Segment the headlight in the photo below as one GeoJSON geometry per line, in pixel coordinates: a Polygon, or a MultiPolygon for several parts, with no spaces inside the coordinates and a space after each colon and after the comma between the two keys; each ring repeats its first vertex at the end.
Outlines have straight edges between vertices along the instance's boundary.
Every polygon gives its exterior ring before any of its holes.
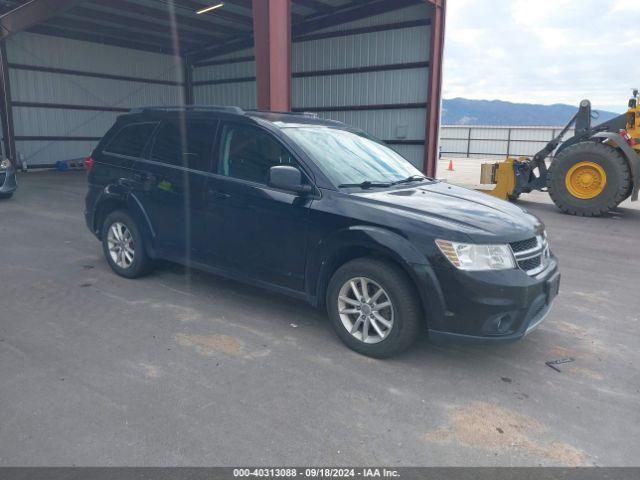
{"type": "Polygon", "coordinates": [[[509,245],[483,245],[454,242],[442,240],[436,240],[437,246],[447,259],[458,269],[470,271],[499,270],[510,269],[515,268],[515,261],[509,245]]]}
{"type": "Polygon", "coordinates": [[[9,160],[7,159],[2,159],[4,160],[0,161],[0,170],[6,170],[10,168],[11,164],[9,160]]]}

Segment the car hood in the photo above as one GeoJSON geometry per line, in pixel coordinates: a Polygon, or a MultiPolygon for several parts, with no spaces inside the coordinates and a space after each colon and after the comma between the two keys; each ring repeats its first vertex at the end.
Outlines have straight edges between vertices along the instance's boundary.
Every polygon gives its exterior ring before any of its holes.
{"type": "Polygon", "coordinates": [[[355,195],[366,201],[382,204],[397,211],[398,214],[421,215],[427,220],[431,218],[452,223],[473,237],[479,236],[487,240],[495,239],[512,241],[530,237],[543,228],[541,222],[533,215],[517,206],[484,193],[440,182],[434,182],[417,186],[398,189],[372,190],[359,192],[355,195]]]}

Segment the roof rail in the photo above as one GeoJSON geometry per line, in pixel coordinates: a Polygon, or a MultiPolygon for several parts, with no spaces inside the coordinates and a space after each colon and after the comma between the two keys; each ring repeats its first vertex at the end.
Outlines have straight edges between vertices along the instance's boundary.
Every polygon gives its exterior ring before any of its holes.
{"type": "Polygon", "coordinates": [[[179,111],[183,110],[200,111],[220,111],[242,115],[246,112],[239,107],[235,106],[198,105],[179,105],[177,106],[152,106],[132,108],[129,113],[140,113],[152,111],[179,111]]]}
{"type": "Polygon", "coordinates": [[[251,109],[247,109],[246,112],[269,113],[287,115],[291,115],[304,116],[314,118],[318,118],[318,114],[314,112],[302,111],[285,111],[269,110],[251,109]]]}

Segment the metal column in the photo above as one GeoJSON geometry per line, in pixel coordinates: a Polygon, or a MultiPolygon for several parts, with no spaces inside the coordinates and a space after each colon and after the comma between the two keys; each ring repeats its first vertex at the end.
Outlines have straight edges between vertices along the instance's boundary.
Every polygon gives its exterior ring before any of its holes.
{"type": "Polygon", "coordinates": [[[433,5],[433,14],[431,22],[431,33],[429,67],[429,80],[427,96],[427,105],[424,160],[423,171],[427,176],[435,177],[436,173],[438,153],[439,130],[441,103],[442,68],[442,60],[444,44],[445,16],[445,8],[446,0],[426,0],[433,5]]]}
{"type": "Polygon", "coordinates": [[[291,0],[253,0],[254,47],[256,70],[257,105],[259,110],[271,110],[290,111],[291,107],[291,0]]]}
{"type": "Polygon", "coordinates": [[[189,63],[187,59],[183,59],[183,67],[184,97],[184,103],[187,105],[194,105],[193,77],[193,65],[189,63]]]}
{"type": "Polygon", "coordinates": [[[16,151],[14,127],[9,76],[9,72],[5,40],[0,40],[0,119],[2,126],[4,154],[12,163],[17,169],[18,163],[16,151]]]}

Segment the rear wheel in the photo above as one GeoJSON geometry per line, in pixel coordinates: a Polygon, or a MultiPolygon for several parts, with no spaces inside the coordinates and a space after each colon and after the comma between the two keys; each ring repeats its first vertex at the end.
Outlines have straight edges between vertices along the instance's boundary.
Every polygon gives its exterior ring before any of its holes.
{"type": "Polygon", "coordinates": [[[628,196],[631,189],[631,178],[629,166],[623,155],[615,148],[601,143],[591,142],[582,142],[571,146],[562,151],[551,163],[548,173],[547,185],[550,196],[556,205],[565,213],[582,216],[598,216],[604,214],[614,208],[628,196]]]}
{"type": "Polygon", "coordinates": [[[13,196],[13,192],[8,192],[10,193],[0,193],[0,199],[8,199],[12,197],[13,196]]]}
{"type": "Polygon", "coordinates": [[[131,216],[126,211],[118,210],[111,213],[105,218],[101,232],[104,255],[111,268],[119,275],[128,278],[136,278],[146,274],[152,269],[152,260],[148,257],[140,230],[131,216]]]}
{"type": "Polygon", "coordinates": [[[343,342],[352,349],[367,356],[382,358],[388,357],[406,350],[418,336],[421,322],[421,308],[414,288],[404,272],[392,263],[366,258],[361,258],[349,262],[338,269],[333,276],[328,287],[326,302],[329,315],[336,332],[343,342]]]}

